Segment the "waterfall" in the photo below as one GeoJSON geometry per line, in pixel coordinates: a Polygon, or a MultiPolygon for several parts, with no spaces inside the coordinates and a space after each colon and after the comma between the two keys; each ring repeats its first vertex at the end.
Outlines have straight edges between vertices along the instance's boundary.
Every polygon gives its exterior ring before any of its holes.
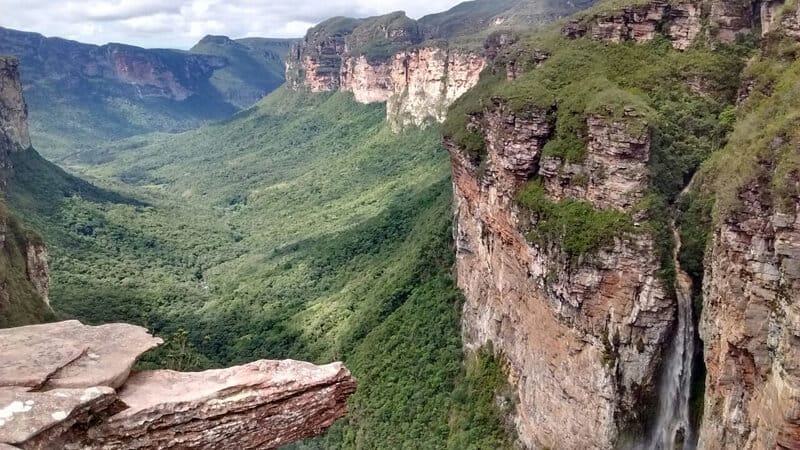
{"type": "Polygon", "coordinates": [[[693,450],[695,443],[690,417],[690,404],[693,358],[695,350],[695,341],[692,302],[692,281],[690,276],[680,268],[678,257],[681,245],[679,233],[673,220],[672,226],[675,242],[673,258],[676,272],[675,289],[677,300],[677,326],[674,338],[664,361],[664,369],[658,389],[660,403],[653,430],[646,448],[653,450],[693,450]]]}

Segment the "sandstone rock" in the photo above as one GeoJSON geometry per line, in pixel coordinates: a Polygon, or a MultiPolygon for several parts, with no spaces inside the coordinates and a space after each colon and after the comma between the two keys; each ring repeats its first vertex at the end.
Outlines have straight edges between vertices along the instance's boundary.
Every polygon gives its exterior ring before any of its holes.
{"type": "Polygon", "coordinates": [[[241,366],[195,373],[185,373],[163,370],[138,372],[128,377],[129,366],[140,353],[160,342],[140,327],[119,324],[90,327],[71,321],[59,323],[0,330],[0,448],[85,450],[186,448],[191,449],[245,448],[275,448],[321,433],[346,413],[348,396],[355,391],[356,382],[341,363],[318,366],[296,361],[259,361],[241,366]]]}
{"type": "Polygon", "coordinates": [[[0,442],[19,445],[26,449],[44,449],[63,448],[66,439],[71,439],[70,430],[75,426],[81,427],[87,425],[90,419],[110,406],[115,400],[115,391],[108,387],[91,387],[83,389],[57,389],[45,392],[27,392],[22,389],[0,388],[0,442]]]}
{"type": "Polygon", "coordinates": [[[5,140],[10,146],[11,151],[27,150],[31,145],[28,128],[27,117],[27,108],[23,99],[18,67],[18,62],[16,58],[0,56],[0,148],[4,147],[1,141],[5,140]]]}
{"type": "MultiPolygon", "coordinates": [[[[636,419],[642,403],[653,399],[662,346],[668,338],[674,319],[675,304],[657,276],[658,260],[652,240],[648,235],[631,236],[588,258],[570,262],[558,246],[543,248],[529,243],[522,232],[528,218],[524,217],[514,201],[518,188],[534,174],[545,172],[548,161],[541,159],[541,151],[553,129],[544,112],[531,111],[521,117],[497,103],[481,120],[488,150],[485,174],[481,177],[474,162],[456,145],[447,142],[453,168],[457,282],[464,294],[463,337],[467,349],[491,344],[505,358],[511,382],[515,385],[519,399],[515,421],[520,440],[529,448],[600,449],[613,448],[627,421],[636,419]]],[[[631,133],[621,124],[590,118],[598,144],[591,150],[609,161],[629,160],[627,167],[641,167],[646,160],[649,140],[646,134],[631,133]]],[[[635,186],[626,186],[622,193],[608,199],[584,198],[604,207],[640,192],[638,179],[635,186]]],[[[579,169],[585,173],[597,170],[590,166],[579,169]]]]}
{"type": "Polygon", "coordinates": [[[90,448],[115,449],[156,449],[178,444],[186,448],[213,449],[229,446],[233,441],[243,448],[274,448],[321,433],[346,412],[346,398],[355,391],[355,382],[341,363],[320,366],[294,361],[260,361],[239,367],[195,373],[181,373],[170,371],[156,371],[134,374],[120,391],[118,397],[130,407],[89,432],[90,448]]]}
{"type": "Polygon", "coordinates": [[[379,29],[383,39],[394,43],[400,50],[385,58],[371,58],[352,49],[363,47],[356,42],[364,39],[361,24],[382,18],[353,21],[353,28],[343,27],[335,32],[327,31],[324,23],[309,31],[303,42],[293,47],[287,62],[287,84],[294,90],[307,89],[313,92],[325,92],[340,91],[351,92],[359,103],[387,102],[387,119],[393,130],[398,131],[409,126],[423,126],[431,121],[443,122],[448,108],[454,101],[476,84],[486,63],[484,58],[478,54],[435,46],[403,50],[419,42],[420,37],[407,27],[379,29]]]}
{"type": "Polygon", "coordinates": [[[702,28],[700,10],[696,2],[688,1],[668,2],[657,0],[645,4],[625,7],[615,11],[600,14],[568,22],[562,29],[562,35],[567,38],[574,39],[589,35],[592,39],[616,43],[625,41],[646,42],[652,40],[659,31],[672,41],[672,46],[677,49],[686,49],[694,40],[702,28]]]}
{"type": "Polygon", "coordinates": [[[704,305],[700,331],[704,343],[707,371],[704,419],[700,435],[700,448],[751,449],[777,448],[790,449],[800,448],[800,317],[800,272],[800,205],[796,202],[792,213],[776,212],[763,195],[764,187],[755,183],[739,195],[743,205],[740,212],[721,223],[714,233],[704,280],[704,305]]]}
{"type": "Polygon", "coordinates": [[[737,35],[749,33],[752,29],[754,25],[754,16],[755,2],[751,0],[712,0],[710,9],[709,20],[713,25],[715,30],[714,38],[719,41],[725,43],[729,43],[735,40],[737,35]]]}
{"type": "Polygon", "coordinates": [[[0,353],[2,360],[0,367],[0,387],[53,388],[73,388],[101,386],[119,387],[126,380],[135,361],[142,353],[159,345],[163,341],[153,337],[143,328],[124,324],[103,325],[94,327],[84,325],[77,321],[67,321],[52,324],[36,325],[0,330],[0,353]]]}
{"type": "Polygon", "coordinates": [[[393,130],[397,131],[410,126],[421,126],[430,121],[443,122],[446,117],[447,108],[456,100],[476,84],[485,65],[485,60],[479,55],[455,50],[433,47],[404,52],[395,55],[391,73],[393,89],[392,94],[387,103],[387,118],[393,130]]]}
{"type": "Polygon", "coordinates": [[[27,276],[36,291],[48,306],[49,304],[49,288],[50,284],[48,262],[47,248],[42,244],[37,244],[28,242],[25,250],[26,262],[26,268],[27,276]]]}

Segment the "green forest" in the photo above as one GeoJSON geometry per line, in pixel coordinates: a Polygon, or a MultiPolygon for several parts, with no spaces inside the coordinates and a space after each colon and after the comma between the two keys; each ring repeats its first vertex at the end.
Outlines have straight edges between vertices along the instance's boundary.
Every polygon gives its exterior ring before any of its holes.
{"type": "Polygon", "coordinates": [[[460,335],[460,295],[452,280],[451,197],[448,160],[435,127],[393,134],[386,125],[383,105],[358,105],[349,94],[311,95],[280,89],[254,107],[225,122],[177,135],[159,134],[139,136],[74,156],[64,164],[93,185],[59,170],[31,151],[15,155],[16,177],[8,200],[25,221],[43,233],[51,254],[53,306],[62,318],[77,318],[87,323],[128,322],[144,325],[168,341],[162,348],[144,357],[139,366],[195,370],[248,362],[262,358],[291,358],[323,363],[342,359],[360,382],[358,392],[351,398],[349,415],[323,436],[296,448],[500,448],[510,445],[494,396],[505,385],[501,366],[485,351],[464,359],[460,335]]]}

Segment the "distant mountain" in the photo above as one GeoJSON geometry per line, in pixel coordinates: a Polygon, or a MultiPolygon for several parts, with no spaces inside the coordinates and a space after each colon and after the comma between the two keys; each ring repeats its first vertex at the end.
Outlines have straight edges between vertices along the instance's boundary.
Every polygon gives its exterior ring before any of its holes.
{"type": "Polygon", "coordinates": [[[291,40],[257,39],[233,40],[218,36],[205,37],[191,50],[146,49],[121,44],[93,45],[57,38],[48,38],[36,33],[23,32],[0,27],[0,54],[16,55],[20,60],[25,95],[29,105],[32,137],[37,147],[48,157],[56,158],[109,139],[116,139],[153,131],[183,131],[211,121],[223,119],[250,105],[283,83],[283,61],[291,40]]]}

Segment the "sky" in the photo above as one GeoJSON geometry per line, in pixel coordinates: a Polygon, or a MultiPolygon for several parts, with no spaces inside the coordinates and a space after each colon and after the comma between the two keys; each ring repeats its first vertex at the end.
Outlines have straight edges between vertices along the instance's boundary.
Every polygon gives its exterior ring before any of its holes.
{"type": "Polygon", "coordinates": [[[225,35],[233,38],[250,37],[300,37],[314,24],[333,16],[365,17],[403,10],[412,18],[446,10],[463,0],[194,0],[0,0],[0,26],[95,44],[117,42],[147,47],[188,49],[206,34],[225,35]]]}

